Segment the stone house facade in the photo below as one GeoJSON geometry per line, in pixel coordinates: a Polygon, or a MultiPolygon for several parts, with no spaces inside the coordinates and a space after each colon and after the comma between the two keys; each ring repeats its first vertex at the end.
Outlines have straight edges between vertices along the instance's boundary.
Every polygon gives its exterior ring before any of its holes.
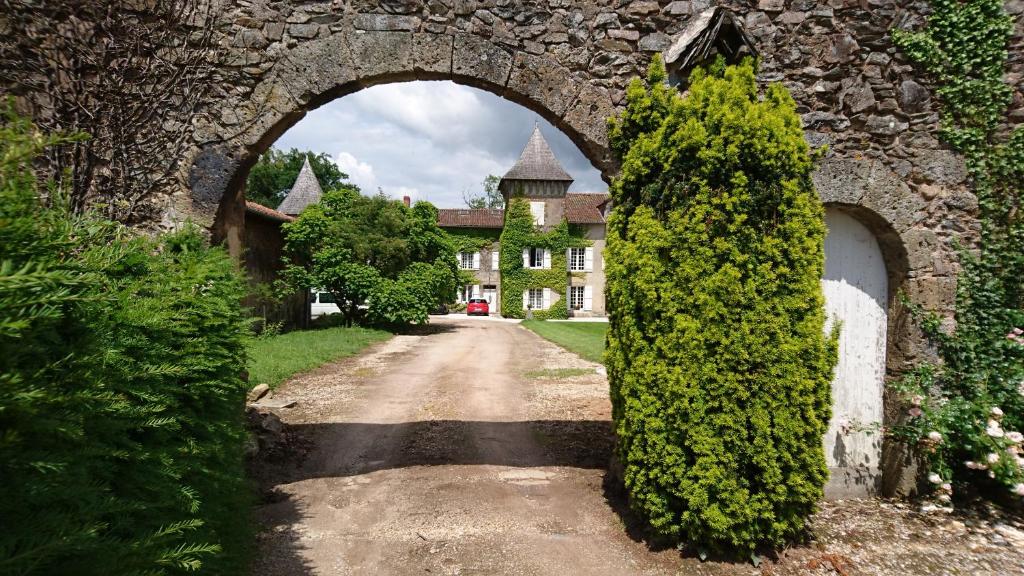
{"type": "MultiPolygon", "coordinates": [[[[499,187],[506,202],[512,197],[522,198],[529,202],[535,225],[542,231],[552,230],[564,219],[591,243],[587,248],[569,248],[566,255],[566,303],[560,304],[559,292],[547,288],[529,289],[522,293],[522,309],[547,310],[553,306],[567,305],[571,317],[605,316],[603,257],[605,234],[605,220],[611,209],[610,197],[605,193],[569,193],[568,189],[573,180],[554,155],[539,129],[535,128],[518,161],[501,179],[499,187]]],[[[504,209],[439,209],[439,226],[454,234],[467,233],[478,237],[491,238],[490,242],[478,251],[461,252],[457,255],[461,269],[472,272],[477,282],[460,287],[456,300],[462,304],[472,298],[484,298],[489,302],[492,315],[500,314],[501,282],[499,266],[500,244],[497,240],[504,225],[504,209]]],[[[550,269],[552,258],[545,248],[525,248],[522,254],[524,268],[550,269]]]]}

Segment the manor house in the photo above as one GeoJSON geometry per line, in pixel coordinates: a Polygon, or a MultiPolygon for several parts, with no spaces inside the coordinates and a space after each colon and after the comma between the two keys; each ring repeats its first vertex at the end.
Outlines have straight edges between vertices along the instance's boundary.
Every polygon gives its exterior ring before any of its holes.
{"type": "MultiPolygon", "coordinates": [[[[522,309],[546,310],[554,306],[568,305],[570,316],[605,316],[603,254],[605,240],[605,222],[611,207],[610,197],[605,193],[567,193],[573,179],[565,170],[536,126],[519,159],[500,181],[499,187],[507,204],[510,195],[521,197],[529,202],[535,225],[545,231],[554,228],[564,219],[592,243],[586,248],[568,248],[566,256],[566,287],[563,294],[549,288],[529,288],[522,293],[522,309]],[[569,302],[559,302],[564,296],[569,302]]],[[[467,233],[495,239],[479,252],[463,252],[458,254],[459,267],[473,272],[476,282],[462,287],[457,296],[459,302],[466,302],[470,298],[486,298],[494,315],[500,313],[501,275],[499,269],[500,246],[497,240],[504,225],[504,209],[439,209],[439,226],[454,233],[467,233]]],[[[551,251],[540,246],[522,250],[523,267],[534,269],[550,269],[552,265],[551,251]]]]}

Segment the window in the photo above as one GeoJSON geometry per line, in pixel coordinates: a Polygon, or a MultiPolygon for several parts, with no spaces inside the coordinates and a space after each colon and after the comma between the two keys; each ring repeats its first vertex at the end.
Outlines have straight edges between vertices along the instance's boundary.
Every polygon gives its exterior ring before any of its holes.
{"type": "Polygon", "coordinates": [[[530,202],[530,209],[533,217],[534,225],[543,226],[545,219],[545,202],[530,202]]]}
{"type": "Polygon", "coordinates": [[[474,253],[459,252],[460,262],[460,268],[463,269],[470,270],[475,268],[474,265],[474,253]]]}
{"type": "Polygon", "coordinates": [[[583,271],[586,269],[585,264],[585,256],[586,252],[585,248],[570,248],[569,255],[569,271],[583,271]]]}
{"type": "Polygon", "coordinates": [[[570,309],[575,310],[582,310],[584,307],[584,300],[585,286],[572,286],[569,288],[570,292],[570,309]]]}
{"type": "Polygon", "coordinates": [[[543,289],[541,288],[532,288],[528,290],[528,305],[531,309],[540,310],[544,308],[543,289]]]}
{"type": "Polygon", "coordinates": [[[333,293],[321,292],[318,296],[318,303],[335,303],[335,299],[333,293]]]}
{"type": "Polygon", "coordinates": [[[529,248],[528,259],[528,268],[543,268],[545,259],[545,249],[541,248],[529,248]]]}

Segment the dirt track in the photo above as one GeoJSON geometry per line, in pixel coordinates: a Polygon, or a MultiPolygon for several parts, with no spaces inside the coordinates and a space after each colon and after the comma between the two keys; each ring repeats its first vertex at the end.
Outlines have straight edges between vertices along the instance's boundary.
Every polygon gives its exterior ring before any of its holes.
{"type": "Polygon", "coordinates": [[[1001,513],[919,514],[918,505],[873,500],[826,503],[811,523],[816,541],[784,550],[755,567],[749,562],[700,562],[693,554],[649,547],[641,539],[618,493],[606,491],[605,475],[611,451],[610,412],[606,378],[596,373],[597,365],[586,362],[514,324],[494,320],[438,317],[422,335],[398,336],[361,355],[295,379],[278,390],[275,397],[298,400],[296,408],[278,411],[286,425],[284,449],[263,452],[255,467],[266,501],[256,510],[261,526],[254,576],[379,574],[572,575],[678,574],[720,576],[757,575],[927,575],[1024,574],[1024,520],[1001,513]],[[542,368],[561,372],[536,373],[542,368]]]}
{"type": "Polygon", "coordinates": [[[275,396],[298,400],[298,407],[280,412],[291,431],[310,442],[312,448],[297,471],[284,465],[270,484],[277,484],[277,494],[258,511],[266,530],[260,540],[261,554],[256,575],[332,574],[567,574],[673,574],[673,554],[656,555],[626,534],[619,515],[607,504],[602,485],[610,451],[609,410],[606,379],[595,372],[597,365],[581,360],[512,323],[452,317],[435,319],[427,335],[398,336],[359,358],[330,366],[286,385],[275,396]],[[576,368],[569,378],[533,373],[541,368],[576,368]]]}

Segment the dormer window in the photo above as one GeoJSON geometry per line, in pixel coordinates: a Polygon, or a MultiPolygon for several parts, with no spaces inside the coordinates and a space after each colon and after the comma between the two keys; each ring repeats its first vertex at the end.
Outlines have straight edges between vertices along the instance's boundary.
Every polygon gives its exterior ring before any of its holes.
{"type": "Polygon", "coordinates": [[[534,225],[539,226],[543,226],[545,222],[545,202],[540,202],[530,201],[530,208],[533,219],[534,225]]]}

